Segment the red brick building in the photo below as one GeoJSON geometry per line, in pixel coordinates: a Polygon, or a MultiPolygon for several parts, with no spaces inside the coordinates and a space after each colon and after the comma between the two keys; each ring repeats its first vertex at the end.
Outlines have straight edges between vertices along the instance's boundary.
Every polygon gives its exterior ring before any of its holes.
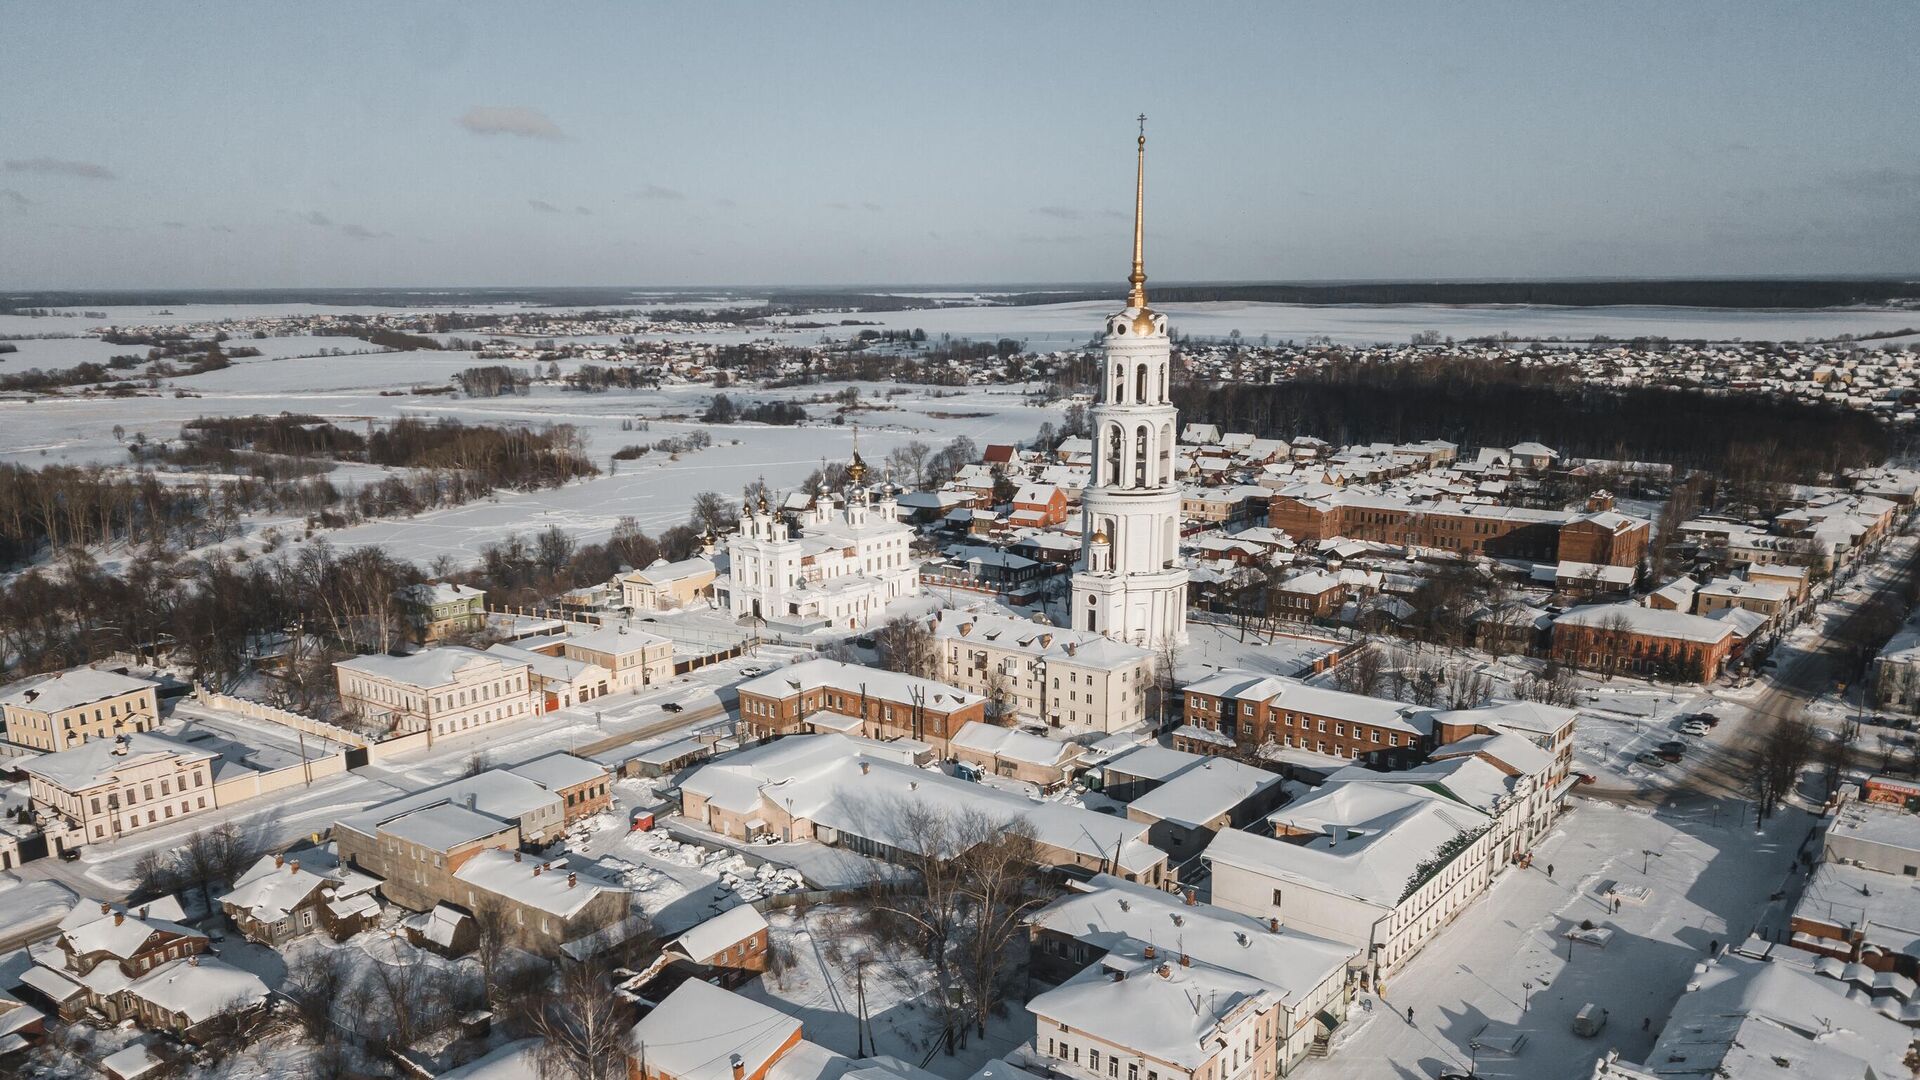
{"type": "MultiPolygon", "coordinates": [[[[1418,503],[1390,496],[1359,492],[1342,491],[1314,496],[1278,493],[1270,498],[1268,524],[1307,544],[1334,537],[1449,551],[1470,555],[1546,562],[1564,560],[1616,565],[1636,565],[1644,554],[1651,534],[1651,522],[1605,509],[1578,512],[1455,502],[1418,503]]],[[[1601,494],[1602,504],[1611,506],[1611,497],[1601,494]]]]}
{"type": "Polygon", "coordinates": [[[746,738],[765,739],[788,734],[830,732],[880,739],[907,738],[928,742],[943,755],[950,753],[949,741],[967,722],[985,720],[986,698],[932,680],[824,659],[795,664],[739,685],[740,721],[746,738]]]}
{"type": "Polygon", "coordinates": [[[1725,621],[1626,603],[1578,607],[1554,620],[1550,651],[1554,660],[1605,675],[1621,674],[1706,683],[1718,677],[1731,656],[1737,640],[1732,624],[1725,621]]]}
{"type": "MultiPolygon", "coordinates": [[[[1431,711],[1381,698],[1310,686],[1297,680],[1224,671],[1186,686],[1184,693],[1184,718],[1187,725],[1223,736],[1242,747],[1257,748],[1267,743],[1344,760],[1361,760],[1398,767],[1422,760],[1432,743],[1432,731],[1423,716],[1431,711]]],[[[1174,749],[1195,753],[1219,753],[1225,748],[1219,740],[1175,734],[1174,749]]]]}

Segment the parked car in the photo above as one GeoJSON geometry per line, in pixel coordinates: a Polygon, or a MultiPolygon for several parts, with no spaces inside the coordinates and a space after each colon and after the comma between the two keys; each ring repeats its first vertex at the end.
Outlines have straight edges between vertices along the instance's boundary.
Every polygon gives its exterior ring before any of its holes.
{"type": "Polygon", "coordinates": [[[1668,741],[1660,744],[1656,749],[1655,753],[1660,757],[1670,762],[1678,762],[1684,755],[1686,748],[1684,743],[1677,741],[1668,741]]]}
{"type": "Polygon", "coordinates": [[[1679,729],[1683,734],[1695,737],[1706,737],[1710,732],[1710,728],[1702,722],[1696,720],[1683,723],[1679,729]]]}
{"type": "Polygon", "coordinates": [[[671,713],[678,713],[682,712],[684,707],[680,703],[670,701],[662,703],[660,707],[664,711],[671,713]]]}
{"type": "Polygon", "coordinates": [[[1587,785],[1597,783],[1598,778],[1595,774],[1589,773],[1579,773],[1576,778],[1576,784],[1587,785]]]}
{"type": "Polygon", "coordinates": [[[1642,753],[1636,756],[1636,762],[1642,765],[1654,768],[1665,768],[1669,763],[1666,759],[1654,753],[1642,753]]]}

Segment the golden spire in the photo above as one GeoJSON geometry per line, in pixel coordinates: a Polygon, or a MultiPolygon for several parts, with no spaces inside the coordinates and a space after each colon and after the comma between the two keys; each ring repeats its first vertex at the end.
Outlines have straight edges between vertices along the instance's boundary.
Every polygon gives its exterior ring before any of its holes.
{"type": "Polygon", "coordinates": [[[858,428],[856,424],[853,429],[853,447],[851,461],[847,470],[848,476],[853,485],[859,485],[863,482],[867,469],[858,452],[858,428]]]}
{"type": "Polygon", "coordinates": [[[1137,142],[1136,202],[1134,220],[1132,271],[1128,279],[1131,285],[1127,306],[1143,310],[1148,307],[1144,284],[1147,279],[1143,266],[1144,161],[1146,140],[1144,134],[1145,114],[1138,116],[1140,131],[1137,142]]]}

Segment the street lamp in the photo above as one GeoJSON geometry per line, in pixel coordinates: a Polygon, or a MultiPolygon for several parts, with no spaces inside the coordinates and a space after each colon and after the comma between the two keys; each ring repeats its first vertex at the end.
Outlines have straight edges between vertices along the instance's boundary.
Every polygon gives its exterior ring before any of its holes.
{"type": "Polygon", "coordinates": [[[1643,849],[1643,876],[1647,875],[1649,869],[1651,857],[1664,857],[1663,853],[1649,849],[1643,849]]]}

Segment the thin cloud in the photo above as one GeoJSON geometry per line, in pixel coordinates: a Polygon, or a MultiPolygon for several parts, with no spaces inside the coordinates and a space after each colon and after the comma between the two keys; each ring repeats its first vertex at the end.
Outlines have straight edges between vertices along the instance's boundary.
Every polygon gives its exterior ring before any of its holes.
{"type": "Polygon", "coordinates": [[[35,203],[19,191],[12,189],[0,189],[0,198],[4,198],[8,202],[17,207],[27,207],[35,203]]]}
{"type": "Polygon", "coordinates": [[[374,239],[386,237],[390,234],[373,230],[358,224],[348,223],[340,226],[342,233],[350,237],[358,239],[374,239]]]}
{"type": "Polygon", "coordinates": [[[538,199],[528,199],[527,201],[530,208],[538,212],[558,214],[562,212],[558,206],[544,200],[538,199]]]}
{"type": "Polygon", "coordinates": [[[651,183],[649,183],[633,194],[635,198],[650,200],[680,200],[685,198],[683,191],[651,183]]]}
{"type": "Polygon", "coordinates": [[[117,179],[116,174],[105,166],[91,162],[57,159],[48,156],[30,159],[9,159],[4,162],[4,169],[9,172],[74,177],[105,180],[117,179]]]}
{"type": "Polygon", "coordinates": [[[501,135],[559,141],[566,137],[552,119],[538,109],[525,106],[474,106],[455,122],[471,133],[484,136],[501,135]]]}
{"type": "Polygon", "coordinates": [[[883,210],[883,205],[869,201],[862,203],[863,208],[871,212],[879,212],[883,210]]]}
{"type": "Polygon", "coordinates": [[[825,204],[828,208],[839,211],[847,211],[851,210],[851,206],[847,203],[842,201],[836,201],[825,204]]]}
{"type": "Polygon", "coordinates": [[[301,220],[308,224],[320,227],[331,227],[334,223],[327,215],[316,210],[301,216],[301,220]]]}
{"type": "Polygon", "coordinates": [[[178,221],[167,221],[162,223],[164,227],[170,230],[184,230],[188,228],[186,223],[178,221]]]}
{"type": "Polygon", "coordinates": [[[1078,209],[1072,207],[1056,205],[1049,205],[1035,208],[1034,212],[1040,215],[1061,220],[1078,220],[1082,215],[1078,209]]]}
{"type": "Polygon", "coordinates": [[[591,216],[593,211],[585,206],[577,206],[573,209],[576,215],[585,216],[591,216]]]}
{"type": "Polygon", "coordinates": [[[1920,169],[1882,167],[1843,171],[1833,178],[1834,186],[1854,194],[1871,198],[1906,199],[1920,196],[1920,169]]]}

